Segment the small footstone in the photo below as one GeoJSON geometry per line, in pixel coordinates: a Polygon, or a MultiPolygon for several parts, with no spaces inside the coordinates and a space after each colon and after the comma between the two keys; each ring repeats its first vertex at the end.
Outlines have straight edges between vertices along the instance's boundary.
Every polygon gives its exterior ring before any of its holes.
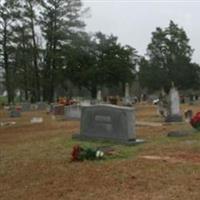
{"type": "Polygon", "coordinates": [[[191,133],[187,131],[172,131],[168,133],[167,136],[170,137],[180,137],[187,136],[191,135],[191,133]]]}

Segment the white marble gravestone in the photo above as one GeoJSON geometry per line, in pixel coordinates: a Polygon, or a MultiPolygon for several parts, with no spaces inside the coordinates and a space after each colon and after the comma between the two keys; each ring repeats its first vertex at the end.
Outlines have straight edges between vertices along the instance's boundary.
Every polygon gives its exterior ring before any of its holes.
{"type": "Polygon", "coordinates": [[[101,139],[126,144],[135,144],[143,142],[143,140],[140,140],[136,139],[135,120],[134,109],[132,108],[103,104],[98,104],[100,105],[84,106],[82,107],[81,114],[81,123],[80,134],[77,134],[73,136],[73,138],[82,139],[101,139]]]}
{"type": "Polygon", "coordinates": [[[126,106],[131,106],[130,90],[129,85],[127,82],[125,85],[125,92],[124,103],[122,103],[126,106]]]}
{"type": "Polygon", "coordinates": [[[101,90],[98,90],[97,93],[97,95],[96,99],[97,97],[97,101],[98,103],[102,102],[102,94],[101,90]]]}
{"type": "Polygon", "coordinates": [[[36,106],[37,104],[37,110],[41,110],[39,111],[46,110],[48,106],[48,104],[46,102],[37,102],[36,106]]]}
{"type": "Polygon", "coordinates": [[[170,89],[169,96],[169,103],[168,114],[166,118],[166,121],[169,122],[178,122],[182,121],[182,118],[180,108],[180,99],[179,94],[175,87],[173,87],[170,89]]]}

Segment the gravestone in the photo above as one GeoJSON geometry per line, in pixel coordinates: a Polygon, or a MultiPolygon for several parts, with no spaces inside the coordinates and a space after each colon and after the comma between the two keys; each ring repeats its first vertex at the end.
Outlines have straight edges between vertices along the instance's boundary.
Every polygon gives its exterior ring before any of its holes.
{"type": "Polygon", "coordinates": [[[125,91],[124,104],[125,106],[129,106],[133,105],[131,104],[131,100],[129,92],[130,88],[129,89],[129,85],[127,82],[125,85],[125,91]]]}
{"type": "Polygon", "coordinates": [[[91,101],[89,100],[82,100],[81,102],[80,100],[80,105],[83,106],[87,106],[91,105],[91,101]]]}
{"type": "Polygon", "coordinates": [[[119,100],[117,96],[109,96],[108,98],[108,102],[113,105],[117,105],[119,100]]]}
{"type": "Polygon", "coordinates": [[[162,117],[166,118],[168,115],[168,107],[169,107],[167,99],[167,95],[164,90],[165,89],[162,89],[160,95],[159,94],[159,99],[155,99],[157,100],[157,109],[158,115],[159,113],[162,117]]]}
{"type": "Polygon", "coordinates": [[[68,105],[70,106],[65,106],[64,109],[64,117],[65,119],[74,120],[80,120],[81,116],[81,106],[79,105],[68,105]]]}
{"type": "Polygon", "coordinates": [[[37,110],[41,111],[46,110],[48,106],[46,102],[37,102],[36,106],[37,104],[37,110]]]}
{"type": "Polygon", "coordinates": [[[178,122],[182,121],[182,118],[180,108],[180,101],[179,94],[175,87],[172,87],[170,90],[169,97],[168,114],[165,119],[166,122],[178,122]]]}
{"type": "Polygon", "coordinates": [[[21,104],[21,106],[22,112],[26,112],[31,111],[31,103],[29,102],[25,102],[21,104]]]}
{"type": "Polygon", "coordinates": [[[102,139],[120,143],[129,144],[135,144],[143,142],[144,141],[136,139],[135,124],[135,120],[134,109],[132,108],[117,106],[104,104],[100,104],[98,105],[86,106],[82,107],[81,114],[81,123],[80,134],[77,134],[73,136],[74,138],[83,139],[102,139]]]}
{"type": "Polygon", "coordinates": [[[191,120],[193,115],[193,111],[189,109],[184,112],[185,121],[189,123],[191,120]]]}
{"type": "Polygon", "coordinates": [[[98,90],[97,93],[97,98],[96,96],[97,100],[97,103],[101,103],[102,101],[102,94],[101,90],[98,90]]]}
{"type": "Polygon", "coordinates": [[[48,107],[48,112],[53,114],[54,108],[54,107],[56,104],[55,103],[51,103],[48,107]]]}
{"type": "Polygon", "coordinates": [[[58,104],[57,105],[53,105],[53,114],[57,116],[60,115],[58,116],[63,115],[64,117],[64,105],[58,104]]]}
{"type": "Polygon", "coordinates": [[[10,117],[15,118],[21,117],[21,110],[18,108],[12,107],[14,108],[11,108],[9,115],[10,117]]]}

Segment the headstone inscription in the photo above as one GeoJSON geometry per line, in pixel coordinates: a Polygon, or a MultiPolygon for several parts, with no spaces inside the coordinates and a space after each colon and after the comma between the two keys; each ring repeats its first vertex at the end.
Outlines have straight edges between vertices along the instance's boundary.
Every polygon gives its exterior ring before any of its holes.
{"type": "Polygon", "coordinates": [[[74,135],[74,138],[83,139],[102,139],[127,144],[135,144],[143,142],[144,141],[136,139],[135,126],[135,120],[134,109],[132,108],[117,106],[104,104],[100,104],[98,105],[86,106],[82,107],[81,114],[81,125],[80,134],[74,135]]]}

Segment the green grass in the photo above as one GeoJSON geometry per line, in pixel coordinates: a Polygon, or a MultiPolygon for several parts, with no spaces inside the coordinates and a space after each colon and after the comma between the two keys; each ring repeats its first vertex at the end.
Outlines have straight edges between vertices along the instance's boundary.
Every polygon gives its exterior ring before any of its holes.
{"type": "Polygon", "coordinates": [[[0,96],[0,105],[4,103],[5,105],[7,102],[7,97],[0,96]]]}
{"type": "MultiPolygon", "coordinates": [[[[0,97],[0,105],[3,104],[7,104],[8,100],[7,97],[1,96],[0,97]]],[[[19,103],[20,102],[20,98],[19,97],[15,97],[14,101],[15,103],[19,103]]]]}
{"type": "Polygon", "coordinates": [[[68,139],[66,143],[65,142],[65,147],[72,150],[73,146],[79,144],[81,147],[86,148],[92,148],[96,149],[98,148],[107,147],[113,149],[113,154],[109,155],[110,156],[106,155],[105,157],[105,160],[122,159],[131,159],[135,157],[142,149],[144,144],[132,145],[134,146],[126,145],[122,145],[111,142],[107,142],[99,140],[97,141],[89,140],[91,141],[80,141],[72,139],[68,139]]]}

